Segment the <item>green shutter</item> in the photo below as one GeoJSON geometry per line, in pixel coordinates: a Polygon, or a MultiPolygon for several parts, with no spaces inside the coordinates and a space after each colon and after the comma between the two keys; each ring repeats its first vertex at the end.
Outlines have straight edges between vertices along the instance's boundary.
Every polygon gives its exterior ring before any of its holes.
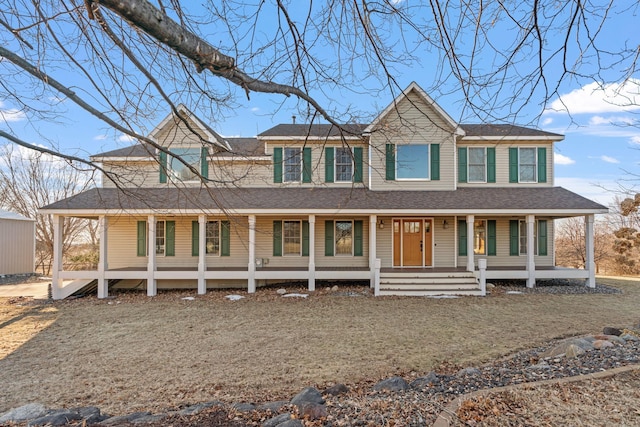
{"type": "Polygon", "coordinates": [[[198,256],[199,254],[199,222],[197,221],[192,221],[192,256],[198,256]]]}
{"type": "Polygon", "coordinates": [[[458,182],[462,183],[466,183],[468,179],[467,176],[467,147],[458,147],[458,182]]]}
{"type": "Polygon", "coordinates": [[[353,151],[354,159],[354,172],[353,181],[356,183],[363,183],[363,147],[354,147],[353,151]]]}
{"type": "Polygon", "coordinates": [[[280,146],[273,149],[273,153],[274,183],[282,183],[283,171],[283,150],[280,146]]]}
{"type": "Polygon", "coordinates": [[[137,221],[137,256],[146,256],[146,231],[147,227],[146,225],[146,221],[137,221]]]}
{"type": "Polygon", "coordinates": [[[166,247],[166,251],[165,256],[175,256],[175,221],[165,221],[166,247]]]}
{"type": "Polygon", "coordinates": [[[159,179],[160,183],[166,183],[167,181],[167,155],[166,153],[161,151],[159,154],[159,179]]]}
{"type": "Polygon", "coordinates": [[[496,151],[495,147],[487,147],[486,151],[487,155],[487,183],[496,183],[496,151]]]}
{"type": "Polygon", "coordinates": [[[329,220],[325,222],[325,256],[334,256],[334,222],[329,220]]]}
{"type": "Polygon", "coordinates": [[[547,183],[547,174],[546,172],[547,168],[547,164],[546,147],[538,147],[538,171],[537,169],[538,175],[538,183],[547,183]]]}
{"type": "Polygon", "coordinates": [[[458,220],[458,244],[459,256],[467,256],[467,226],[465,220],[458,220]]]}
{"type": "Polygon", "coordinates": [[[363,220],[355,220],[354,223],[354,256],[363,256],[363,220]]]}
{"type": "Polygon", "coordinates": [[[303,147],[303,161],[302,170],[303,174],[302,181],[304,183],[309,183],[313,180],[311,179],[312,175],[312,152],[310,147],[303,147]]]}
{"type": "Polygon", "coordinates": [[[509,225],[510,233],[509,231],[510,251],[510,256],[519,256],[519,220],[510,220],[509,225]]]}
{"type": "Polygon", "coordinates": [[[325,182],[330,183],[334,183],[334,165],[335,161],[334,154],[334,147],[325,147],[325,182]]]}
{"type": "Polygon", "coordinates": [[[509,147],[509,183],[518,183],[519,179],[518,178],[518,147],[509,147]]]}
{"type": "Polygon", "coordinates": [[[201,170],[200,172],[202,176],[205,180],[208,179],[208,171],[209,167],[208,162],[208,151],[207,147],[202,147],[201,152],[201,159],[200,163],[201,170]]]}
{"type": "Polygon", "coordinates": [[[273,256],[282,256],[282,221],[273,221],[273,256]]]}
{"type": "Polygon", "coordinates": [[[309,256],[309,222],[307,221],[302,221],[302,256],[309,256]]]}
{"type": "Polygon", "coordinates": [[[440,144],[430,144],[430,151],[431,161],[430,170],[431,168],[430,174],[431,180],[440,180],[440,144]]]}
{"type": "Polygon", "coordinates": [[[497,255],[497,243],[496,220],[487,220],[487,256],[493,256],[497,255]]]}
{"type": "Polygon", "coordinates": [[[221,256],[230,256],[230,221],[221,221],[221,234],[220,238],[221,242],[221,248],[220,252],[221,256]]]}
{"type": "Polygon", "coordinates": [[[547,249],[548,243],[547,220],[538,220],[538,255],[545,256],[549,253],[547,249]]]}
{"type": "Polygon", "coordinates": [[[395,144],[386,144],[386,152],[385,150],[386,158],[386,181],[395,181],[395,144]]]}

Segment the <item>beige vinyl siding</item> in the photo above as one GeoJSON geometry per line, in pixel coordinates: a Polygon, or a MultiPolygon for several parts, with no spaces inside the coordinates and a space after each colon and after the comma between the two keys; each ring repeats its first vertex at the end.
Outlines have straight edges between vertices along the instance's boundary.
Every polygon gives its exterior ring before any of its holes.
{"type": "MultiPolygon", "coordinates": [[[[148,217],[108,217],[108,265],[109,269],[130,267],[147,268],[148,257],[137,256],[137,221],[146,221],[148,217]]],[[[175,221],[176,228],[175,233],[175,256],[156,256],[156,267],[175,267],[198,268],[198,256],[192,256],[192,221],[197,221],[198,217],[162,217],[158,216],[156,221],[175,221]]],[[[207,256],[207,267],[248,267],[248,223],[245,218],[231,218],[230,223],[230,256],[207,256]]],[[[207,220],[229,220],[225,217],[208,217],[207,220]]]]}
{"type": "Polygon", "coordinates": [[[315,263],[316,267],[369,267],[369,217],[316,217],[315,232],[315,252],[316,256],[315,263]],[[363,256],[325,256],[325,221],[340,221],[338,220],[348,221],[361,220],[363,224],[363,256]]]}
{"type": "Polygon", "coordinates": [[[158,130],[154,136],[157,143],[162,146],[172,148],[196,146],[201,146],[199,135],[206,140],[209,138],[203,130],[189,118],[185,118],[191,129],[182,121],[176,118],[172,118],[167,122],[163,128],[158,130]]]}
{"type": "MultiPolygon", "coordinates": [[[[510,256],[509,219],[485,217],[475,217],[476,220],[483,219],[496,219],[496,241],[497,256],[474,255],[474,258],[477,266],[477,259],[482,258],[487,258],[487,267],[510,267],[512,266],[525,267],[527,255],[510,256]]],[[[548,233],[547,242],[547,256],[542,256],[534,255],[534,261],[537,266],[553,266],[553,255],[555,250],[554,243],[554,224],[553,220],[546,218],[539,218],[547,220],[548,233]]],[[[467,256],[458,256],[458,266],[466,266],[467,256]]],[[[463,217],[459,217],[458,220],[463,220],[463,217]]]]}
{"type": "Polygon", "coordinates": [[[454,174],[455,149],[453,131],[450,124],[439,115],[432,106],[425,103],[415,92],[411,92],[408,96],[400,101],[395,109],[388,114],[371,134],[372,159],[371,188],[375,190],[454,190],[456,178],[454,174]],[[398,144],[404,144],[415,143],[419,144],[434,143],[440,144],[440,180],[434,181],[385,181],[386,164],[385,147],[387,143],[398,144]]]}
{"type": "Polygon", "coordinates": [[[117,182],[115,183],[103,173],[102,180],[102,187],[107,188],[114,188],[117,186],[128,188],[148,188],[160,186],[159,179],[159,164],[154,161],[137,162],[131,161],[105,161],[102,166],[105,171],[117,182]]]}
{"type": "Polygon", "coordinates": [[[264,267],[289,267],[308,268],[309,260],[308,256],[295,255],[287,256],[273,256],[273,221],[300,221],[307,220],[309,217],[258,217],[256,221],[256,258],[260,258],[268,260],[268,264],[264,267]]]}
{"type": "Polygon", "coordinates": [[[377,220],[378,224],[378,228],[376,232],[376,258],[381,259],[381,268],[388,268],[392,267],[393,259],[393,217],[378,216],[377,220]],[[380,221],[384,221],[384,228],[379,228],[380,221]]]}
{"type": "MultiPolygon", "coordinates": [[[[502,141],[498,142],[494,141],[483,141],[473,142],[463,141],[458,143],[458,147],[496,147],[496,183],[458,183],[458,187],[503,187],[508,186],[531,187],[552,187],[554,179],[553,150],[553,143],[549,142],[533,141],[502,141]],[[509,183],[509,148],[514,147],[546,147],[546,165],[547,179],[545,183],[509,183]]],[[[458,179],[457,174],[455,179],[458,179]]]]}
{"type": "Polygon", "coordinates": [[[0,274],[28,274],[35,272],[35,222],[30,220],[8,219],[0,219],[0,274]]]}

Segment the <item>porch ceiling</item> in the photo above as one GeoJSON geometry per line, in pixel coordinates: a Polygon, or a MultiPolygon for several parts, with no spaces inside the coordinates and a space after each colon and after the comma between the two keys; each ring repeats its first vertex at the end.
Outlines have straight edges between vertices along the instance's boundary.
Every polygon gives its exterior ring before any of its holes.
{"type": "Polygon", "coordinates": [[[241,214],[308,213],[406,214],[453,215],[480,214],[509,215],[528,214],[555,216],[583,215],[608,212],[606,207],[560,187],[526,188],[462,188],[451,191],[373,191],[363,188],[167,188],[137,188],[129,189],[107,188],[95,188],[41,208],[41,213],[78,214],[120,213],[124,211],[147,212],[171,212],[180,213],[225,211],[241,214]]]}

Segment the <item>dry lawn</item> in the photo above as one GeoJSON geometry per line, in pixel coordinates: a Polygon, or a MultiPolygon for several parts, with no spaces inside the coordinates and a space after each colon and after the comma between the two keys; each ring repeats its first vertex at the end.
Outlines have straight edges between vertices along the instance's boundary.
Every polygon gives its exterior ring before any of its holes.
{"type": "Polygon", "coordinates": [[[495,294],[486,298],[435,299],[334,295],[322,289],[307,299],[281,298],[271,288],[235,302],[224,299],[225,292],[213,292],[192,301],[181,300],[183,296],[194,296],[194,292],[167,292],[151,299],[141,294],[125,294],[109,300],[89,298],[46,305],[21,304],[19,300],[0,300],[0,412],[30,402],[40,402],[50,407],[96,405],[112,415],[143,409],[157,411],[188,403],[213,400],[258,402],[288,397],[308,385],[322,386],[339,382],[351,384],[398,374],[408,376],[422,374],[446,362],[461,365],[476,364],[560,337],[600,331],[603,326],[624,326],[639,322],[640,314],[640,282],[622,281],[610,283],[624,290],[624,295],[515,295],[495,294]]]}

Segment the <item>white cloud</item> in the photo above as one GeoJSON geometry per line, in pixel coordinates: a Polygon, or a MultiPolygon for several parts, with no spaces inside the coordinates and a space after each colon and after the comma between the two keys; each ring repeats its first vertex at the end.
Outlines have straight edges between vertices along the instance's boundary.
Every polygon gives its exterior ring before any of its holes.
{"type": "Polygon", "coordinates": [[[611,116],[607,117],[599,116],[592,116],[589,121],[589,125],[599,126],[600,125],[628,126],[634,126],[638,124],[637,120],[632,117],[626,116],[611,116]]]}
{"type": "Polygon", "coordinates": [[[640,145],[640,135],[635,135],[630,138],[632,144],[635,144],[640,145]]]}
{"type": "Polygon", "coordinates": [[[594,114],[603,113],[614,113],[634,111],[640,110],[640,79],[631,79],[622,83],[617,83],[599,84],[595,82],[588,84],[583,87],[562,95],[551,104],[544,112],[551,113],[567,112],[570,114],[577,114],[590,113],[594,114]]]}
{"type": "Polygon", "coordinates": [[[259,112],[260,110],[260,108],[258,107],[254,107],[249,111],[256,113],[254,112],[259,112]]]}
{"type": "Polygon", "coordinates": [[[134,138],[130,136],[125,134],[121,134],[117,139],[117,141],[122,142],[130,142],[134,141],[134,138]]]}
{"type": "Polygon", "coordinates": [[[548,117],[544,119],[542,123],[543,126],[547,126],[551,124],[554,120],[552,118],[548,117]]]}
{"type": "Polygon", "coordinates": [[[108,136],[104,134],[99,134],[101,135],[97,135],[92,139],[100,141],[102,140],[106,140],[108,136]]]}
{"type": "Polygon", "coordinates": [[[603,161],[608,163],[617,164],[621,162],[615,158],[605,155],[598,157],[603,161]]]}
{"type": "Polygon", "coordinates": [[[556,152],[555,154],[554,152],[554,164],[561,165],[570,165],[575,163],[575,160],[574,160],[569,157],[556,152]]]}
{"type": "Polygon", "coordinates": [[[607,206],[611,204],[616,196],[615,189],[619,188],[619,184],[613,180],[602,180],[583,178],[555,177],[554,182],[555,185],[560,186],[576,193],[582,196],[607,206]]]}
{"type": "Polygon", "coordinates": [[[0,101],[0,122],[15,122],[20,121],[26,119],[26,114],[22,111],[17,109],[13,109],[7,108],[6,110],[4,102],[0,101]]]}

